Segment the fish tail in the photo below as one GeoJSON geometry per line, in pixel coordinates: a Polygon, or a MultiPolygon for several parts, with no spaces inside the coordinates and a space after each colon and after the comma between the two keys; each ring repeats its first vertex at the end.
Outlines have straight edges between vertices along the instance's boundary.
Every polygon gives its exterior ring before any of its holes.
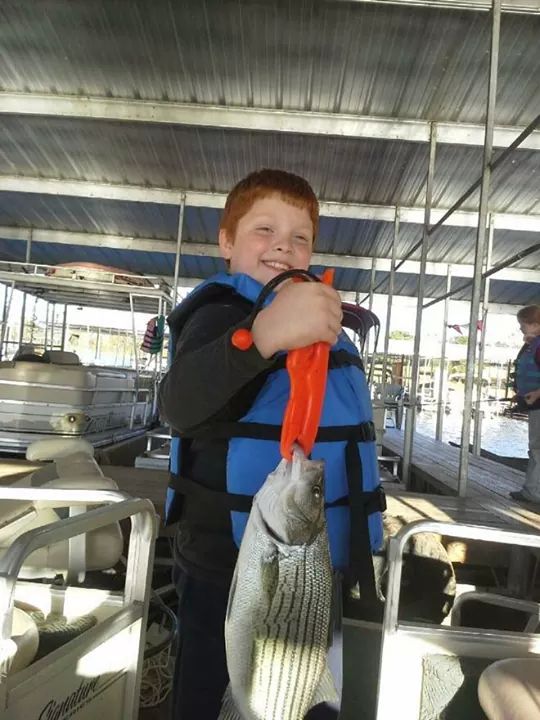
{"type": "Polygon", "coordinates": [[[219,715],[218,720],[243,720],[243,719],[236,706],[232,693],[230,683],[227,687],[223,697],[220,714],[219,715]]]}
{"type": "MultiPolygon", "coordinates": [[[[316,690],[312,701],[311,710],[321,704],[327,708],[339,711],[341,703],[340,694],[336,688],[335,682],[331,672],[328,666],[326,666],[323,672],[318,686],[316,690]]],[[[337,717],[337,715],[328,715],[328,717],[337,717]]],[[[308,717],[310,716],[308,712],[308,717]]]]}

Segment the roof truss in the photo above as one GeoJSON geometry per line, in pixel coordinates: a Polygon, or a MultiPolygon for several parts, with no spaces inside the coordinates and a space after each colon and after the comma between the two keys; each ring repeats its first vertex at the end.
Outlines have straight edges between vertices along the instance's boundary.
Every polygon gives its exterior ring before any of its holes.
{"type": "MultiPolygon", "coordinates": [[[[133,202],[141,202],[179,206],[184,197],[187,207],[201,207],[223,209],[227,195],[223,193],[203,192],[145,186],[123,185],[63,179],[0,175],[0,191],[31,193],[72,197],[95,198],[133,202]]],[[[397,206],[351,203],[327,202],[321,201],[320,206],[320,214],[324,217],[394,222],[397,206]]],[[[533,232],[540,232],[540,216],[505,213],[493,213],[494,229],[533,232]]],[[[478,212],[458,210],[445,221],[445,225],[460,227],[477,227],[478,212]]],[[[424,208],[399,206],[400,222],[423,225],[424,220],[424,208]]],[[[431,212],[432,223],[437,222],[446,212],[446,208],[433,208],[431,212]]]]}
{"type": "MultiPolygon", "coordinates": [[[[385,4],[428,7],[440,9],[465,10],[478,11],[490,11],[492,7],[492,0],[352,0],[358,2],[367,2],[379,4],[385,4]]],[[[540,13],[540,0],[503,0],[501,6],[503,12],[508,12],[528,14],[536,14],[540,13]]]]}
{"type": "MultiPolygon", "coordinates": [[[[170,240],[92,233],[71,232],[54,230],[7,227],[0,227],[0,238],[30,242],[42,242],[116,249],[166,253],[174,255],[176,251],[176,243],[170,240]]],[[[325,253],[314,253],[312,257],[312,265],[320,265],[339,268],[348,268],[360,270],[372,270],[373,258],[325,253]]],[[[539,270],[508,267],[498,272],[496,278],[500,280],[508,280],[526,282],[539,282],[539,270]]],[[[219,247],[214,244],[194,243],[184,242],[181,247],[182,254],[190,256],[220,258],[219,247]]],[[[448,264],[441,262],[427,262],[426,275],[447,276],[448,264]]],[[[469,278],[473,276],[473,266],[464,264],[451,264],[453,277],[469,278]]],[[[420,261],[407,260],[398,268],[397,273],[416,274],[420,273],[420,261]]],[[[376,271],[390,272],[391,262],[389,258],[377,258],[376,263],[376,271]]]]}
{"type": "MultiPolygon", "coordinates": [[[[303,134],[420,142],[429,142],[431,122],[424,120],[373,117],[331,113],[177,103],[169,102],[97,97],[84,97],[65,95],[2,92],[0,96],[0,114],[32,115],[143,123],[173,124],[236,130],[298,133],[303,134]]],[[[484,142],[485,128],[480,124],[436,122],[438,143],[483,146],[484,142]]],[[[493,147],[508,147],[525,128],[495,127],[493,142],[493,147]]],[[[526,138],[520,148],[540,150],[540,132],[536,131],[526,138]]]]}

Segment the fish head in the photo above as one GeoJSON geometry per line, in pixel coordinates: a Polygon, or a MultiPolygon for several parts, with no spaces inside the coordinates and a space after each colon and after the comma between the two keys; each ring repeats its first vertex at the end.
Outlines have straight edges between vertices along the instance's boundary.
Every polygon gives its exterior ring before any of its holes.
{"type": "Polygon", "coordinates": [[[267,530],[274,539],[286,545],[303,545],[311,543],[323,529],[325,524],[324,473],[324,462],[307,459],[301,449],[295,448],[291,462],[283,459],[274,472],[270,474],[258,495],[257,502],[261,516],[267,530]]]}

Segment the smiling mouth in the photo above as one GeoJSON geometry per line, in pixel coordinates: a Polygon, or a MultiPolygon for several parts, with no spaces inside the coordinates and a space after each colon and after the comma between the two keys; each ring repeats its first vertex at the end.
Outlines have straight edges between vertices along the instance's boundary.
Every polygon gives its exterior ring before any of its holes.
{"type": "Polygon", "coordinates": [[[263,264],[268,267],[279,272],[284,272],[292,268],[291,267],[291,266],[287,264],[279,262],[271,261],[263,261],[263,264]]]}

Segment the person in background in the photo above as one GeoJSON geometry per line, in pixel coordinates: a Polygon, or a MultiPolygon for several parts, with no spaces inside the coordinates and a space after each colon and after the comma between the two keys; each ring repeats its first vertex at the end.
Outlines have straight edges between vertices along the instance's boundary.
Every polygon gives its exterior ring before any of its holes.
{"type": "Polygon", "coordinates": [[[540,305],[530,305],[521,309],[517,314],[520,329],[523,334],[524,344],[516,359],[516,369],[515,388],[517,393],[516,398],[520,406],[528,412],[529,456],[525,482],[521,490],[509,492],[512,499],[540,504],[540,305]]]}
{"type": "Polygon", "coordinates": [[[332,345],[320,433],[327,441],[317,441],[312,457],[324,457],[328,531],[334,569],[360,565],[373,576],[372,550],[382,545],[382,503],[370,398],[361,359],[356,349],[341,330],[342,313],[340,296],[334,288],[319,282],[283,282],[253,320],[251,312],[263,286],[287,270],[309,268],[319,220],[319,203],[307,180],[284,171],[267,169],[252,173],[238,183],[229,194],[220,223],[219,249],[229,271],[217,274],[197,287],[170,315],[172,363],[158,390],[160,413],[172,429],[169,489],[166,510],[167,522],[179,522],[174,548],[175,578],[179,600],[180,640],[175,669],[171,717],[175,720],[216,720],[228,681],[224,639],[224,623],[230,585],[252,497],[280,461],[279,440],[289,388],[283,353],[321,341],[332,345]],[[234,332],[251,327],[254,345],[243,351],[232,345],[234,332]],[[349,507],[350,487],[355,495],[353,510],[349,507]]]}

